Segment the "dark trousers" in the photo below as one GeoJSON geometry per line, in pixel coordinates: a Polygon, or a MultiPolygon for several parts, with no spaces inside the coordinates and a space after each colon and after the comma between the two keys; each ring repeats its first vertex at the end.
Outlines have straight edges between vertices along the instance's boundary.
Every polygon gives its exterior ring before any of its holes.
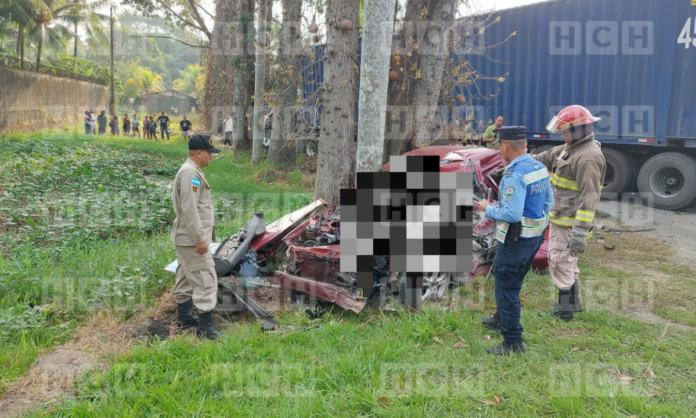
{"type": "Polygon", "coordinates": [[[520,323],[521,308],[519,295],[524,278],[531,267],[535,255],[542,243],[543,237],[528,239],[519,239],[515,242],[508,238],[505,244],[498,243],[493,267],[495,280],[495,296],[497,307],[495,316],[500,319],[502,333],[505,343],[517,343],[522,341],[523,328],[520,323]]]}

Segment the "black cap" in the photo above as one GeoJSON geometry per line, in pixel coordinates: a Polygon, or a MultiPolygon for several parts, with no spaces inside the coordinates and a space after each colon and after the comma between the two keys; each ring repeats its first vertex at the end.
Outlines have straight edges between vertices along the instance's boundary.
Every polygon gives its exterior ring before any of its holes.
{"type": "Polygon", "coordinates": [[[195,135],[190,138],[189,143],[189,150],[200,150],[209,151],[213,153],[217,153],[221,152],[221,150],[213,146],[209,135],[195,135]]]}
{"type": "Polygon", "coordinates": [[[526,132],[526,127],[522,126],[503,126],[497,130],[500,140],[522,140],[527,139],[526,132]]]}

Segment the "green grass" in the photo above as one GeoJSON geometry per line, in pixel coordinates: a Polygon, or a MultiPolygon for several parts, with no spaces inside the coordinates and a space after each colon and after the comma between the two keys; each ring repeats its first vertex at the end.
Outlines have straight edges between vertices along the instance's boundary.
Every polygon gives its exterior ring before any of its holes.
{"type": "MultiPolygon", "coordinates": [[[[482,278],[454,293],[450,306],[428,305],[420,313],[363,311],[359,316],[335,308],[320,320],[311,323],[304,314],[284,313],[277,318],[282,325],[320,327],[306,331],[262,334],[257,323],[246,320],[228,325],[225,336],[217,342],[199,341],[186,335],[139,345],[126,356],[104,359],[111,368],[85,377],[75,386],[78,397],[32,411],[27,416],[83,417],[162,416],[411,416],[679,417],[694,416],[696,387],[692,353],[696,352],[696,332],[664,324],[648,324],[630,316],[633,309],[642,308],[680,324],[693,325],[694,311],[689,308],[696,287],[691,269],[669,263],[668,253],[647,242],[632,241],[623,236],[606,240],[618,248],[610,253],[594,240],[581,264],[585,307],[589,309],[571,322],[559,321],[545,314],[555,294],[549,275],[530,274],[524,284],[522,321],[529,353],[504,359],[486,354],[484,348],[500,341],[500,337],[480,326],[480,316],[494,311],[492,280],[482,278]]],[[[175,257],[166,226],[154,223],[143,226],[113,225],[96,237],[93,233],[78,234],[64,251],[54,251],[62,245],[31,239],[20,250],[6,251],[0,260],[0,333],[0,392],[14,378],[25,372],[37,355],[65,340],[97,307],[114,311],[126,318],[154,303],[153,293],[173,285],[173,277],[160,269],[175,257]],[[30,301],[43,308],[29,309],[30,301]]],[[[281,171],[265,163],[251,167],[248,154],[235,155],[227,150],[204,170],[212,188],[218,216],[217,233],[219,238],[235,232],[254,211],[263,209],[269,221],[311,201],[301,171],[281,171]]],[[[186,144],[178,140],[162,143],[107,137],[91,138],[57,135],[51,138],[21,137],[3,139],[38,146],[41,140],[73,156],[77,149],[105,148],[98,156],[127,165],[128,171],[119,170],[108,188],[137,175],[153,186],[152,195],[162,192],[186,154],[186,144]]],[[[17,151],[0,154],[0,169],[13,170],[18,157],[17,151]]],[[[73,182],[83,184],[102,175],[80,170],[73,182]]],[[[78,166],[91,158],[86,152],[74,161],[78,166]]],[[[32,157],[40,167],[45,158],[40,152],[32,157]]]]}
{"type": "MultiPolygon", "coordinates": [[[[118,308],[126,317],[151,302],[153,291],[172,286],[173,277],[160,269],[176,257],[168,235],[172,217],[167,186],[187,155],[186,143],[180,140],[162,143],[133,139],[102,137],[85,137],[66,134],[9,135],[1,139],[7,151],[0,156],[0,165],[7,174],[0,183],[0,214],[9,221],[0,239],[0,292],[0,394],[9,380],[26,371],[38,353],[68,338],[70,330],[82,323],[95,308],[118,308]],[[62,216],[61,220],[70,220],[66,226],[57,226],[47,214],[62,210],[72,216],[62,216]],[[111,198],[123,189],[133,192],[117,199],[111,198]],[[168,209],[158,216],[152,216],[161,209],[168,209]],[[111,210],[115,215],[103,217],[111,210]]],[[[253,167],[244,156],[236,156],[226,150],[204,170],[211,184],[217,211],[217,232],[219,237],[233,233],[246,222],[254,211],[264,209],[269,222],[288,211],[303,206],[311,200],[311,194],[289,182],[279,182],[272,187],[255,179],[262,179],[263,167],[253,167]]]]}

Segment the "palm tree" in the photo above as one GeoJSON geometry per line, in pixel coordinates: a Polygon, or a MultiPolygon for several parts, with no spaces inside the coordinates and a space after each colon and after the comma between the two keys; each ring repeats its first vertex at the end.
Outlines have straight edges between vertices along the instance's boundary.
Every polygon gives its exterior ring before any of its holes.
{"type": "Polygon", "coordinates": [[[140,97],[145,97],[150,92],[157,92],[165,90],[164,84],[161,76],[147,69],[141,68],[134,75],[134,77],[127,80],[126,84],[130,86],[134,86],[138,89],[140,97]]]}
{"type": "Polygon", "coordinates": [[[66,21],[72,23],[74,44],[73,53],[73,57],[77,57],[79,40],[78,31],[79,28],[83,29],[85,38],[88,45],[93,49],[99,48],[100,46],[107,45],[109,41],[103,24],[109,22],[109,16],[97,12],[98,8],[109,3],[104,0],[98,0],[88,3],[84,0],[72,0],[75,7],[71,9],[71,13],[64,17],[66,21]]]}
{"type": "Polygon", "coordinates": [[[185,69],[180,71],[180,78],[173,80],[173,88],[181,92],[196,98],[200,97],[205,88],[205,73],[203,68],[197,64],[190,64],[185,69]]]}
{"type": "Polygon", "coordinates": [[[0,17],[5,21],[5,29],[8,30],[8,25],[17,26],[15,51],[20,59],[23,66],[25,37],[26,29],[32,25],[34,19],[40,10],[45,6],[42,0],[0,0],[0,17]]]}
{"type": "MultiPolygon", "coordinates": [[[[75,40],[76,45],[78,40],[77,27],[81,25],[87,30],[87,39],[91,42],[95,42],[104,37],[101,22],[109,18],[96,12],[97,8],[105,2],[101,0],[90,3],[73,2],[72,0],[42,0],[41,7],[35,10],[33,24],[27,33],[28,37],[37,44],[37,55],[36,59],[37,69],[40,64],[44,44],[53,49],[64,49],[69,40],[75,40]],[[70,29],[71,25],[75,32],[70,29]]],[[[38,0],[23,0],[27,1],[40,1],[38,0]]]]}

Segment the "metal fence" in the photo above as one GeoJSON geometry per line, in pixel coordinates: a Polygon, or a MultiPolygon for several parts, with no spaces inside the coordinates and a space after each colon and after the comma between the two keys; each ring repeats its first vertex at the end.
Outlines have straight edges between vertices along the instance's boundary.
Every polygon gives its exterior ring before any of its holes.
{"type": "Polygon", "coordinates": [[[36,63],[25,61],[6,55],[0,54],[0,66],[11,68],[16,68],[40,73],[44,74],[48,74],[70,79],[88,82],[106,86],[107,82],[98,78],[88,76],[76,73],[60,68],[42,64],[37,65],[36,63]]]}

